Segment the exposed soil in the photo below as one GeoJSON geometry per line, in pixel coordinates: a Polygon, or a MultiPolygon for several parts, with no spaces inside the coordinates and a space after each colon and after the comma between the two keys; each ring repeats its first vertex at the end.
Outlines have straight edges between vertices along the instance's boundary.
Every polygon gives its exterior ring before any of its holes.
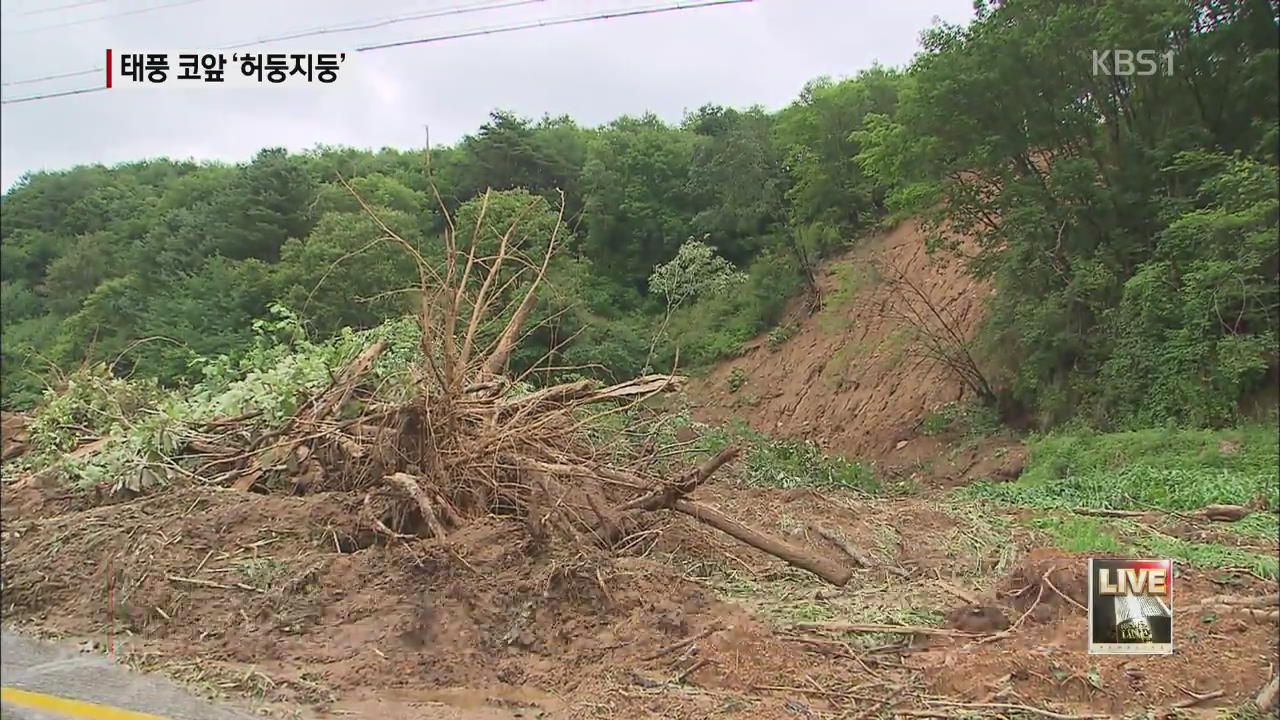
{"type": "MultiPolygon", "coordinates": [[[[278,701],[337,708],[368,707],[375,694],[383,708],[396,693],[409,705],[485,706],[491,712],[528,705],[525,718],[558,710],[557,717],[694,716],[719,706],[722,694],[821,666],[822,660],[784,643],[751,617],[653,559],[567,554],[530,545],[522,524],[495,519],[454,533],[448,549],[433,541],[374,546],[372,535],[357,525],[357,499],[334,493],[293,499],[214,489],[185,489],[129,503],[43,518],[26,514],[35,503],[4,503],[4,603],[7,621],[29,631],[93,639],[141,666],[182,671],[181,663],[198,660],[209,682],[232,681],[233,689],[278,701]],[[721,629],[684,652],[642,659],[713,626],[721,629]],[[657,693],[650,699],[645,692],[681,676],[698,692],[657,693]],[[576,706],[542,697],[594,699],[576,706]]],[[[785,700],[765,697],[752,712],[778,718],[785,700]]]]}
{"type": "MultiPolygon", "coordinates": [[[[333,493],[287,498],[208,488],[181,488],[131,502],[70,512],[6,493],[3,505],[3,599],[7,622],[25,631],[94,640],[129,663],[169,673],[203,688],[321,715],[397,718],[827,717],[845,710],[877,717],[916,707],[950,713],[944,702],[1022,704],[1062,711],[1118,713],[1172,706],[1193,692],[1224,691],[1206,707],[1237,705],[1261,687],[1278,657],[1275,622],[1228,617],[1205,620],[1189,609],[1178,615],[1176,654],[1170,657],[1091,656],[1085,653],[1084,559],[1042,547],[1024,530],[982,511],[928,499],[870,500],[840,493],[749,488],[722,481],[698,490],[699,499],[793,542],[836,558],[843,552],[816,530],[821,528],[864,554],[871,564],[839,590],[687,518],[666,515],[631,556],[614,557],[534,544],[518,523],[495,518],[453,532],[447,547],[431,539],[388,544],[360,525],[357,496],[333,493]],[[806,620],[908,624],[912,612],[982,637],[800,632],[792,626],[806,620]],[[983,640],[1012,625],[1006,637],[983,640]]],[[[1225,576],[1187,571],[1178,579],[1178,608],[1222,592],[1225,576]]],[[[1231,594],[1275,594],[1276,584],[1232,574],[1231,594]]]]}
{"type": "Polygon", "coordinates": [[[0,412],[0,459],[7,460],[24,454],[27,449],[26,426],[29,420],[29,416],[23,413],[9,412],[0,412]]]}
{"type": "MultiPolygon", "coordinates": [[[[741,416],[757,430],[777,436],[798,436],[811,440],[825,449],[848,457],[906,467],[923,462],[921,470],[933,478],[958,481],[994,471],[1012,472],[1021,469],[997,460],[979,468],[990,452],[973,457],[948,457],[937,440],[921,436],[922,419],[945,404],[967,400],[965,388],[951,373],[933,361],[923,361],[911,349],[903,327],[885,311],[895,299],[887,284],[872,269],[877,263],[890,263],[926,292],[939,309],[953,318],[958,331],[972,337],[984,315],[984,301],[991,291],[964,273],[959,262],[945,253],[929,256],[918,222],[908,220],[891,231],[862,241],[854,251],[826,266],[818,280],[824,299],[824,309],[812,317],[798,303],[789,321],[798,331],[775,349],[763,335],[747,345],[740,357],[724,362],[690,387],[699,418],[714,423],[741,416]],[[745,372],[748,380],[736,392],[729,389],[729,377],[736,369],[745,372]]],[[[987,440],[985,450],[1018,445],[1015,439],[987,440]]]]}

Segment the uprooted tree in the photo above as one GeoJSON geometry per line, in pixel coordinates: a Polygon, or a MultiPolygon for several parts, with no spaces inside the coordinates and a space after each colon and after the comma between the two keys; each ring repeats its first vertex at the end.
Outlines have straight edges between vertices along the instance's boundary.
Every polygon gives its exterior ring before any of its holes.
{"type": "Polygon", "coordinates": [[[421,340],[405,393],[379,393],[370,372],[388,344],[380,339],[369,343],[318,392],[312,393],[285,419],[266,430],[246,417],[219,418],[196,426],[182,439],[192,478],[245,491],[306,493],[332,491],[363,493],[367,526],[392,539],[424,537],[447,543],[451,532],[475,519],[495,514],[522,519],[532,537],[615,548],[629,544],[648,513],[665,509],[683,513],[839,586],[849,581],[849,569],[746,526],[687,496],[739,453],[731,446],[677,477],[658,477],[644,458],[619,462],[616,447],[623,439],[600,436],[601,419],[636,408],[654,396],[679,389],[685,380],[677,374],[650,374],[608,387],[588,378],[534,389],[507,371],[512,352],[538,325],[529,322],[563,231],[563,207],[545,244],[530,248],[518,214],[505,229],[487,224],[488,194],[484,196],[468,243],[458,244],[458,231],[448,217],[442,256],[427,257],[380,220],[350,185],[346,186],[382,232],[381,241],[397,244],[412,256],[418,272],[416,307],[421,340]]]}

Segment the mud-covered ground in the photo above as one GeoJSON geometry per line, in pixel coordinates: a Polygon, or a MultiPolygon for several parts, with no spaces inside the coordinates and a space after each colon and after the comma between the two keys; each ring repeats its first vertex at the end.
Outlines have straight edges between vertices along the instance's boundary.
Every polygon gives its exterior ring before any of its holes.
{"type": "Polygon", "coordinates": [[[867,564],[838,589],[683,516],[662,516],[621,556],[531,541],[522,523],[495,518],[455,531],[447,547],[431,540],[387,541],[361,526],[359,496],[339,494],[287,497],[190,487],[104,507],[37,488],[6,489],[3,504],[3,603],[7,625],[26,632],[91,641],[133,666],[167,673],[205,693],[254,702],[277,715],[400,718],[758,718],[1028,715],[1020,706],[1070,716],[1189,712],[1216,713],[1243,706],[1272,675],[1278,658],[1275,620],[1197,612],[1194,606],[1209,595],[1274,595],[1277,585],[1242,572],[1182,570],[1176,585],[1176,653],[1171,657],[1091,656],[1085,652],[1085,560],[1040,544],[1015,516],[941,495],[876,500],[848,492],[747,488],[726,481],[699,489],[695,496],[747,522],[834,558],[848,558],[828,535],[856,550],[867,564]],[[910,626],[923,631],[855,632],[799,627],[806,622],[910,626]]]}

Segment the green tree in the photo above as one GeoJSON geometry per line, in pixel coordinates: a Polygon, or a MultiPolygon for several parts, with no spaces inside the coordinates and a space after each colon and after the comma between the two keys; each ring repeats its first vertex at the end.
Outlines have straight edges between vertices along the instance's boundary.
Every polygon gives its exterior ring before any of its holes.
{"type": "MultiPolygon", "coordinates": [[[[967,27],[940,25],[925,33],[924,48],[902,88],[895,117],[873,116],[854,137],[863,147],[859,162],[876,177],[900,182],[890,201],[900,211],[922,213],[934,246],[956,249],[955,238],[970,237],[977,243],[968,264],[976,275],[997,285],[987,329],[1011,376],[1010,411],[1022,405],[1036,411],[1042,425],[1059,422],[1088,407],[1112,408],[1095,419],[1100,423],[1119,422],[1114,412],[1135,412],[1133,402],[1103,399],[1116,390],[1097,380],[1118,351],[1117,338],[1107,334],[1125,297],[1150,290],[1161,241],[1174,218],[1167,210],[1196,204],[1197,187],[1185,174],[1165,172],[1183,152],[1202,150],[1254,152],[1257,160],[1275,164],[1273,147],[1261,152],[1277,122],[1276,19],[1273,4],[1251,0],[1224,2],[1169,0],[1070,2],[1055,0],[1022,0],[982,6],[979,19],[967,27]],[[1094,73],[1088,49],[1117,47],[1174,52],[1174,73],[1126,77],[1094,73]]],[[[1187,386],[1213,386],[1176,356],[1185,352],[1170,337],[1145,351],[1177,368],[1187,386]]],[[[1155,393],[1154,375],[1132,379],[1122,394],[1155,393]]],[[[1195,422],[1204,416],[1186,405],[1168,419],[1195,422]]],[[[1237,256],[1231,261],[1240,273],[1256,259],[1237,256]]],[[[1248,246],[1238,234],[1233,242],[1238,252],[1248,246]]]]}
{"type": "MultiPolygon", "coordinates": [[[[291,239],[284,246],[279,263],[273,266],[274,282],[283,303],[296,312],[319,337],[326,337],[344,327],[366,329],[412,308],[412,292],[419,281],[415,259],[406,248],[386,234],[378,223],[363,211],[351,212],[327,212],[320,220],[311,234],[304,239],[291,239]]],[[[379,220],[416,249],[422,246],[421,234],[413,217],[403,212],[380,207],[375,209],[379,220]]]]}
{"type": "Polygon", "coordinates": [[[708,138],[696,147],[689,169],[688,191],[696,212],[690,225],[694,234],[710,234],[717,238],[719,248],[726,258],[736,263],[747,263],[786,221],[785,195],[788,183],[781,155],[771,141],[774,120],[759,107],[743,112],[711,106],[707,106],[685,119],[685,128],[708,138]]]}
{"type": "Polygon", "coordinates": [[[688,171],[699,138],[691,132],[670,128],[653,115],[638,118],[623,118],[616,121],[595,137],[589,146],[582,182],[585,195],[586,231],[584,251],[600,270],[609,274],[617,281],[643,291],[650,270],[665,258],[670,258],[689,235],[693,205],[687,191],[688,171]]]}
{"type": "Polygon", "coordinates": [[[819,223],[833,225],[838,231],[847,232],[865,227],[883,213],[885,194],[897,179],[888,175],[878,177],[869,175],[855,160],[862,147],[857,135],[869,115],[894,116],[903,75],[897,71],[875,66],[851,79],[836,82],[823,77],[806,85],[797,101],[780,113],[776,123],[776,143],[780,146],[791,181],[786,196],[792,226],[819,223]]]}

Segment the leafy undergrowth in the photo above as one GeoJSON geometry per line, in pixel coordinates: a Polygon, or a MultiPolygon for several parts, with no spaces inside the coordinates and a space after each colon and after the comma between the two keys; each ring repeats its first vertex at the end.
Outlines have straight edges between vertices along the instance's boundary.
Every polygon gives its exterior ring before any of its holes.
{"type": "Polygon", "coordinates": [[[974,500],[1030,508],[1048,513],[1029,521],[1062,548],[1071,552],[1169,557],[1201,568],[1241,568],[1270,579],[1280,575],[1280,564],[1269,547],[1280,533],[1276,510],[1280,505],[1280,455],[1275,424],[1260,424],[1222,431],[1156,429],[1106,434],[1046,436],[1030,443],[1031,461],[1018,481],[1007,483],[980,482],[961,490],[958,495],[974,500]],[[1197,510],[1210,504],[1251,504],[1262,509],[1234,523],[1214,523],[1212,529],[1223,543],[1174,536],[1163,521],[1157,526],[1127,518],[1096,518],[1061,512],[1076,508],[1146,511],[1177,513],[1197,510]]]}
{"type": "Polygon", "coordinates": [[[815,444],[807,440],[773,438],[750,428],[742,422],[731,426],[721,427],[696,426],[699,435],[697,446],[700,452],[711,456],[733,443],[745,448],[737,470],[737,478],[746,485],[757,487],[839,489],[880,497],[910,494],[917,489],[906,482],[877,477],[871,465],[827,454],[815,444]]]}
{"type": "MultiPolygon", "coordinates": [[[[163,390],[153,381],[135,381],[115,377],[105,365],[84,368],[69,376],[61,389],[48,391],[27,429],[31,451],[25,456],[5,464],[5,476],[44,469],[72,488],[86,489],[106,483],[114,490],[142,478],[143,484],[163,482],[190,472],[183,468],[180,456],[193,431],[218,418],[249,417],[261,431],[280,427],[298,408],[300,403],[333,381],[334,374],[371,343],[379,339],[388,345],[369,372],[380,398],[395,400],[412,388],[410,370],[420,359],[420,333],[415,318],[395,319],[369,331],[355,332],[348,329],[322,344],[307,340],[298,317],[279,305],[273,309],[276,319],[254,323],[259,339],[251,349],[235,358],[223,356],[200,361],[205,381],[184,390],[163,390]],[[101,437],[104,446],[84,458],[69,457],[68,452],[101,437]]],[[[339,410],[343,415],[358,414],[358,406],[339,410]]]]}
{"type": "Polygon", "coordinates": [[[1107,519],[1088,517],[1050,517],[1033,518],[1031,525],[1047,534],[1058,547],[1070,552],[1134,557],[1138,556],[1168,558],[1196,567],[1208,569],[1242,569],[1268,579],[1280,578],[1280,563],[1274,553],[1255,552],[1226,544],[1193,541],[1169,535],[1145,524],[1126,519],[1107,519]]]}
{"type": "Polygon", "coordinates": [[[966,489],[971,496],[1031,507],[1061,509],[1079,507],[1112,509],[1189,511],[1213,504],[1245,504],[1258,497],[1266,510],[1280,508],[1280,452],[1275,423],[1264,423],[1224,431],[1157,429],[1104,434],[1046,436],[1029,443],[1031,460],[1018,481],[1010,483],[978,483],[966,489]]]}

